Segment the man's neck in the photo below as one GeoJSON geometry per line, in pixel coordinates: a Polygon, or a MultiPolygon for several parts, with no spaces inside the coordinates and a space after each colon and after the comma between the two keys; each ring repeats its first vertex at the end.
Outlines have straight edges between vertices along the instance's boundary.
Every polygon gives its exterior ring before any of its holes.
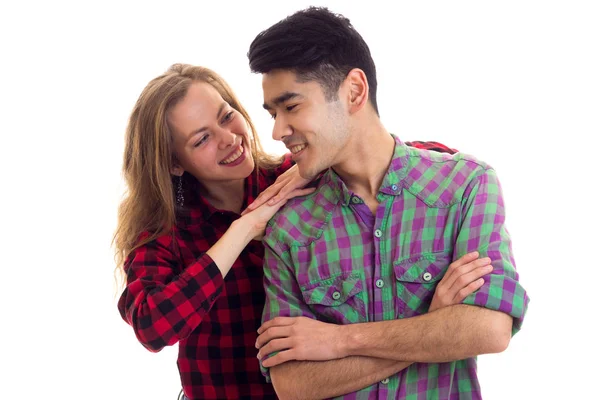
{"type": "Polygon", "coordinates": [[[394,151],[395,141],[378,119],[375,123],[364,124],[364,128],[353,132],[352,138],[344,150],[343,161],[332,167],[341,178],[349,189],[361,197],[370,205],[377,203],[376,196],[389,167],[394,151]]]}

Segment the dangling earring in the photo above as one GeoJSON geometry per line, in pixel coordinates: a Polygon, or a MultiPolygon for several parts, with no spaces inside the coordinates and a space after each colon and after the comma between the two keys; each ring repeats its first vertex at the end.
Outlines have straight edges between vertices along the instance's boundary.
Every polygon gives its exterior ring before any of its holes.
{"type": "Polygon", "coordinates": [[[179,176],[177,187],[176,199],[178,207],[183,207],[184,203],[184,199],[182,183],[182,176],[179,176]]]}

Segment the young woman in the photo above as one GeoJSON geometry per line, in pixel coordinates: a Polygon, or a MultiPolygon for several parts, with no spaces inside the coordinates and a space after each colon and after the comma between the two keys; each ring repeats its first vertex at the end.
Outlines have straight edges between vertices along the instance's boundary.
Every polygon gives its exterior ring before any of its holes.
{"type": "MultiPolygon", "coordinates": [[[[263,152],[249,116],[225,81],[212,71],[203,67],[175,64],[164,74],[152,80],[142,92],[132,112],[127,129],[123,170],[128,192],[119,209],[119,218],[114,240],[117,253],[117,269],[126,283],[118,304],[122,318],[131,325],[139,341],[150,351],[156,352],[167,346],[179,343],[178,366],[184,393],[189,399],[258,398],[276,398],[273,387],[264,381],[259,369],[255,344],[264,304],[263,275],[263,247],[259,240],[267,222],[288,198],[309,193],[314,189],[300,189],[308,183],[299,176],[289,156],[276,159],[263,152]]],[[[463,285],[444,294],[438,301],[445,304],[456,303],[454,296],[463,285]]],[[[437,143],[417,142],[415,146],[453,152],[437,143]]]]}

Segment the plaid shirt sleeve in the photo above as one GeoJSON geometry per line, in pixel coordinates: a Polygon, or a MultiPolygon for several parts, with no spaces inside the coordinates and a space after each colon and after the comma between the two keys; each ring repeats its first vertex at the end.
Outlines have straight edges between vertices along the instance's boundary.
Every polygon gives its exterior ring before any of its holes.
{"type": "Polygon", "coordinates": [[[200,256],[197,260],[182,271],[179,259],[174,250],[172,234],[167,234],[134,250],[127,259],[124,266],[127,277],[127,285],[118,303],[118,307],[123,319],[132,326],[139,341],[149,350],[155,352],[186,338],[201,322],[205,314],[209,311],[223,287],[223,279],[219,269],[207,254],[200,256]]]}
{"type": "MultiPolygon", "coordinates": [[[[288,317],[296,317],[301,316],[316,319],[316,317],[303,300],[303,296],[294,274],[289,251],[273,250],[281,247],[276,244],[273,246],[265,240],[264,273],[264,283],[266,298],[262,321],[263,323],[279,316],[288,317]]],[[[269,383],[271,381],[268,369],[263,367],[261,359],[261,371],[269,383]]],[[[276,354],[276,353],[268,355],[268,358],[276,354]]]]}
{"type": "Polygon", "coordinates": [[[511,241],[505,225],[505,213],[500,184],[493,169],[487,169],[472,181],[465,194],[462,205],[463,222],[457,237],[454,254],[456,259],[465,254],[477,250],[482,258],[487,256],[492,260],[493,270],[491,274],[484,277],[485,283],[480,289],[466,298],[463,303],[482,307],[507,313],[513,317],[513,323],[512,334],[514,335],[521,327],[529,300],[524,288],[519,283],[511,248],[511,241]]]}

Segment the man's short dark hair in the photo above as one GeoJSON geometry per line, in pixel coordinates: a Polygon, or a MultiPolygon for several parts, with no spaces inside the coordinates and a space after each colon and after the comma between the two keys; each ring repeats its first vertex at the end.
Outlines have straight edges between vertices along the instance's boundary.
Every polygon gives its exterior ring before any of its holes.
{"type": "Polygon", "coordinates": [[[315,81],[321,84],[328,102],[337,99],[337,91],[349,72],[354,68],[363,69],[369,84],[369,97],[372,105],[377,113],[376,91],[377,87],[376,69],[367,44],[345,16],[333,13],[324,7],[311,7],[289,16],[257,35],[250,47],[248,54],[251,71],[257,73],[266,73],[278,69],[290,70],[296,73],[299,82],[315,81]]]}

